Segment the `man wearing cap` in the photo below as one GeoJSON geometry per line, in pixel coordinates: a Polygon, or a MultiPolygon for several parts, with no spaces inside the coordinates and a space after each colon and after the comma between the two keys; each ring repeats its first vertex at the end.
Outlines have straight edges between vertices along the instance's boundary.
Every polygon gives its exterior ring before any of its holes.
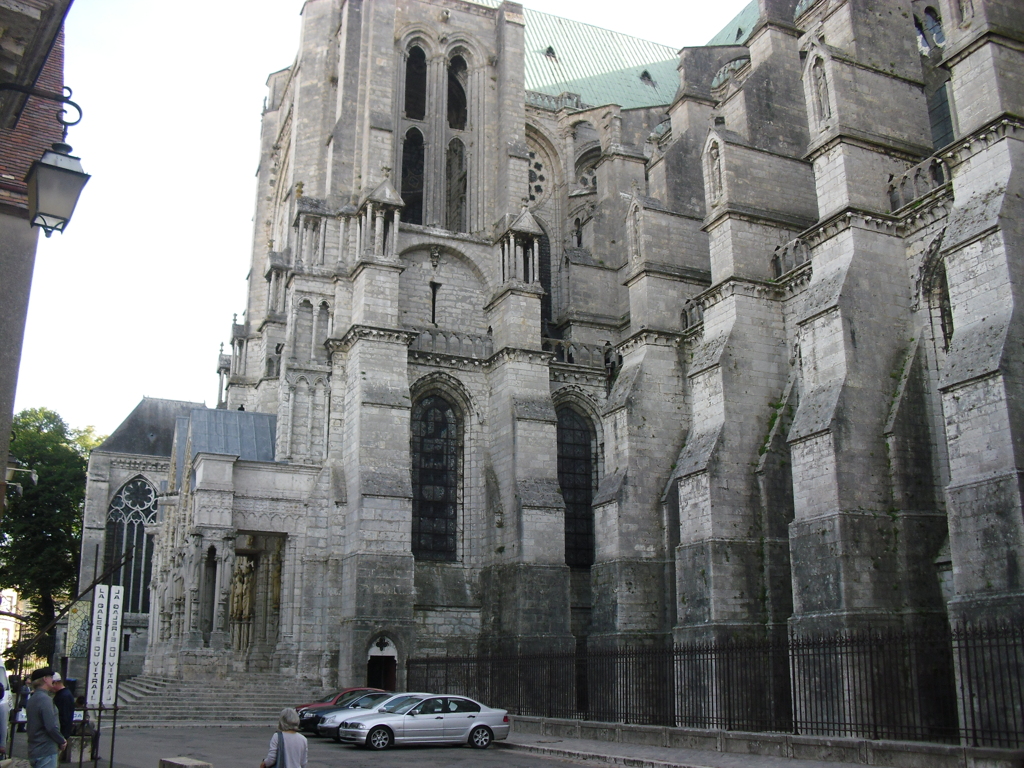
{"type": "MultiPolygon", "coordinates": [[[[53,702],[58,714],[58,722],[60,731],[66,742],[70,736],[72,732],[75,705],[73,693],[65,686],[60,673],[55,673],[52,678],[54,694],[53,702]]],[[[60,762],[70,762],[71,758],[70,750],[66,749],[61,752],[60,762]]]]}
{"type": "Polygon", "coordinates": [[[53,681],[54,671],[48,667],[33,670],[31,677],[33,693],[26,706],[28,745],[28,755],[32,768],[56,768],[59,752],[65,748],[66,741],[59,728],[57,712],[50,694],[54,690],[53,681]]]}

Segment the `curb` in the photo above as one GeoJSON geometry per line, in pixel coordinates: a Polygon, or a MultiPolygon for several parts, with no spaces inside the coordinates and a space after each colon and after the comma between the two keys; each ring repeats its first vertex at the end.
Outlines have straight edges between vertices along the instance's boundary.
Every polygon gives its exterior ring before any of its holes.
{"type": "Polygon", "coordinates": [[[588,761],[612,765],[628,766],[630,768],[714,768],[704,763],[682,763],[640,758],[584,752],[569,749],[517,743],[506,741],[496,741],[492,744],[498,748],[524,752],[546,756],[588,761]]]}

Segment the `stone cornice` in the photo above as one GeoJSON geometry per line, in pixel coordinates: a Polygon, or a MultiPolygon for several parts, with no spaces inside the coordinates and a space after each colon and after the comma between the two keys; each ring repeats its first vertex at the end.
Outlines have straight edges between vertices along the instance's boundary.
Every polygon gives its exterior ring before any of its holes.
{"type": "Polygon", "coordinates": [[[489,360],[441,353],[409,350],[409,363],[419,365],[438,368],[445,368],[463,371],[472,370],[482,371],[489,367],[489,360]]]}
{"type": "Polygon", "coordinates": [[[114,468],[142,471],[159,472],[168,470],[170,465],[170,459],[144,459],[121,457],[116,457],[111,459],[110,466],[114,468]]]}
{"type": "Polygon", "coordinates": [[[416,339],[419,334],[399,329],[359,325],[352,325],[341,338],[328,339],[326,343],[331,352],[348,352],[357,341],[364,340],[403,345],[407,347],[416,339]]]}
{"type": "Polygon", "coordinates": [[[548,364],[554,357],[553,353],[544,351],[539,349],[535,350],[507,347],[494,353],[486,362],[488,368],[507,363],[517,363],[548,364]]]}
{"type": "Polygon", "coordinates": [[[1002,115],[951,145],[940,155],[953,169],[1008,136],[1019,139],[1024,140],[1024,120],[1006,115],[1002,115]]]}
{"type": "Polygon", "coordinates": [[[777,300],[783,297],[780,287],[776,284],[734,276],[726,279],[710,288],[696,298],[705,310],[732,296],[742,296],[753,298],[777,300]]]}
{"type": "Polygon", "coordinates": [[[642,346],[676,347],[680,339],[680,333],[671,331],[654,329],[641,329],[616,345],[616,351],[620,354],[624,355],[642,346]]]}
{"type": "Polygon", "coordinates": [[[607,375],[603,372],[598,373],[595,369],[554,362],[550,364],[550,380],[563,384],[579,384],[604,389],[607,385],[607,375]]]}
{"type": "Polygon", "coordinates": [[[891,215],[848,208],[824,220],[801,234],[800,238],[806,242],[809,247],[815,247],[843,232],[854,227],[876,231],[881,231],[894,236],[899,234],[897,230],[899,219],[891,215]]]}
{"type": "Polygon", "coordinates": [[[911,236],[939,220],[947,218],[952,211],[953,203],[953,194],[951,185],[947,184],[934,190],[914,203],[901,217],[900,223],[897,228],[897,232],[904,237],[911,236]]]}
{"type": "Polygon", "coordinates": [[[630,272],[622,284],[629,286],[641,278],[649,276],[666,277],[676,280],[695,283],[702,285],[708,285],[711,281],[711,275],[709,270],[663,263],[659,262],[644,261],[630,272]]]}

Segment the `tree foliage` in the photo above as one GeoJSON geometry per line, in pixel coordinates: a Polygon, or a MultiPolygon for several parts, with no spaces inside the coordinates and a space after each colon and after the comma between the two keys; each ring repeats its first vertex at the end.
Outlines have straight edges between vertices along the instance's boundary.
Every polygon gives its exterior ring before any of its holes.
{"type": "MultiPolygon", "coordinates": [[[[53,619],[59,607],[74,596],[78,570],[82,516],[89,450],[101,442],[94,429],[72,430],[56,412],[43,408],[23,410],[13,420],[10,453],[27,468],[37,473],[39,481],[34,485],[26,473],[20,473],[17,479],[23,490],[20,496],[10,487],[8,491],[7,509],[0,525],[0,588],[14,588],[34,606],[30,618],[36,629],[41,629],[53,619]]],[[[40,656],[49,656],[52,652],[52,635],[34,650],[40,656]]]]}

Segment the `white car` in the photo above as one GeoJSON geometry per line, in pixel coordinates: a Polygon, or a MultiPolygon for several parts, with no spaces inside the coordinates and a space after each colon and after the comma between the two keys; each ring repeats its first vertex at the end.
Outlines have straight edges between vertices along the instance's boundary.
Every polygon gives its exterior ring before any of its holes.
{"type": "Polygon", "coordinates": [[[428,694],[400,694],[389,700],[374,712],[349,717],[340,724],[338,733],[340,742],[367,746],[380,751],[395,744],[446,743],[467,743],[473,748],[486,749],[493,740],[507,739],[510,729],[509,718],[506,710],[491,708],[471,699],[460,696],[439,696],[428,694]]]}

